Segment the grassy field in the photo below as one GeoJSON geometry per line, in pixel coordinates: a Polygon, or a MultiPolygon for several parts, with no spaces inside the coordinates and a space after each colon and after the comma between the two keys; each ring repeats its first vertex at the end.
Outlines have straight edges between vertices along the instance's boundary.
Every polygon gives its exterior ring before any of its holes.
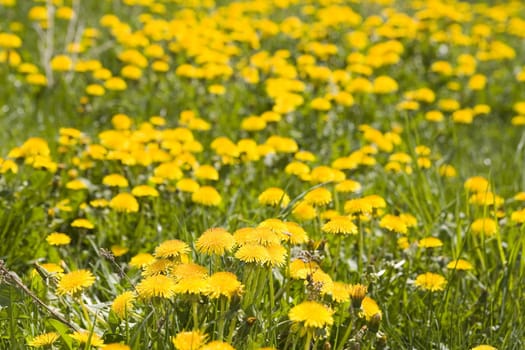
{"type": "Polygon", "coordinates": [[[500,349],[525,349],[525,46],[525,5],[519,1],[491,2],[362,0],[266,0],[262,1],[164,0],[0,0],[0,349],[305,349],[341,350],[376,349],[500,349]]]}

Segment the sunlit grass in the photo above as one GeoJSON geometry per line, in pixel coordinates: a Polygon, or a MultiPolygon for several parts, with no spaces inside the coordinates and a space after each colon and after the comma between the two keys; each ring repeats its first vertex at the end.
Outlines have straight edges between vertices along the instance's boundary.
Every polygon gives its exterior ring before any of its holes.
{"type": "Polygon", "coordinates": [[[486,3],[438,1],[210,1],[154,1],[0,0],[0,157],[0,348],[103,349],[521,349],[525,346],[524,297],[525,112],[523,46],[525,8],[520,2],[486,3]]]}

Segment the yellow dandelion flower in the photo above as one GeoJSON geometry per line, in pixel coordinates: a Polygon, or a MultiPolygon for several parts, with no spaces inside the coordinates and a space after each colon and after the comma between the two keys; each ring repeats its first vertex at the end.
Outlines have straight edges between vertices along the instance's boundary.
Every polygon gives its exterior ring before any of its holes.
{"type": "Polygon", "coordinates": [[[320,269],[316,269],[310,276],[311,277],[311,281],[320,289],[321,293],[325,294],[330,293],[328,292],[332,290],[333,285],[333,281],[331,277],[326,273],[320,269]]]}
{"type": "Polygon", "coordinates": [[[86,86],[85,91],[86,94],[92,96],[103,96],[105,93],[106,92],[103,86],[99,84],[90,84],[86,86]]]}
{"type": "Polygon", "coordinates": [[[111,306],[111,310],[119,317],[124,319],[128,313],[132,310],[135,297],[134,293],[130,291],[126,291],[116,297],[113,302],[111,306]]]}
{"type": "Polygon", "coordinates": [[[222,228],[210,228],[203,233],[198,239],[195,245],[198,252],[210,255],[222,255],[232,250],[235,244],[235,240],[229,232],[222,228]]]}
{"type": "Polygon", "coordinates": [[[35,337],[30,341],[28,343],[29,346],[36,347],[45,347],[51,345],[55,342],[60,338],[59,334],[55,332],[51,332],[47,333],[41,334],[35,337]]]}
{"type": "Polygon", "coordinates": [[[143,267],[142,275],[146,277],[150,276],[159,275],[165,275],[169,274],[175,265],[175,262],[169,259],[154,259],[152,262],[144,266],[143,267]]]}
{"type": "Polygon", "coordinates": [[[132,190],[131,194],[137,197],[157,197],[159,196],[159,192],[153,187],[148,185],[138,185],[140,186],[135,186],[132,190]]]}
{"type": "Polygon", "coordinates": [[[205,293],[209,288],[209,283],[207,278],[203,276],[197,276],[187,276],[180,279],[177,282],[174,289],[175,293],[180,294],[198,294],[205,293]]]}
{"type": "Polygon", "coordinates": [[[374,194],[373,195],[369,195],[365,197],[362,198],[371,205],[373,209],[381,209],[386,207],[386,201],[381,196],[374,194]]]}
{"type": "Polygon", "coordinates": [[[349,301],[350,300],[349,289],[349,285],[345,283],[341,282],[333,282],[332,286],[332,290],[329,293],[333,301],[340,303],[344,303],[349,301]]]}
{"type": "Polygon", "coordinates": [[[167,258],[165,259],[174,258],[178,258],[189,251],[189,246],[185,242],[175,239],[165,241],[159,245],[155,249],[154,256],[158,258],[167,258]]]}
{"type": "Polygon", "coordinates": [[[312,205],[307,203],[303,201],[301,201],[296,204],[292,211],[292,214],[297,220],[306,221],[314,219],[317,215],[317,213],[316,209],[312,205]]]}
{"type": "Polygon", "coordinates": [[[471,231],[476,234],[484,235],[488,237],[494,236],[497,232],[498,228],[498,224],[497,223],[494,219],[488,218],[479,218],[481,219],[477,219],[472,223],[471,227],[471,231]]]}
{"type": "Polygon", "coordinates": [[[235,241],[238,245],[255,244],[259,244],[265,246],[272,244],[276,244],[280,243],[281,239],[281,235],[270,229],[266,227],[259,227],[253,228],[247,227],[249,228],[241,228],[235,231],[233,235],[235,241]]]}
{"type": "Polygon", "coordinates": [[[482,344],[474,347],[470,349],[472,350],[497,350],[497,348],[489,345],[482,344]]]}
{"type": "Polygon", "coordinates": [[[323,206],[329,204],[332,200],[332,193],[327,189],[323,187],[319,187],[310,191],[305,195],[304,199],[306,202],[315,206],[323,206]]]}
{"type": "Polygon", "coordinates": [[[208,90],[210,94],[218,95],[222,95],[226,92],[226,88],[222,85],[218,84],[213,84],[208,87],[208,90]]]}
{"type": "Polygon", "coordinates": [[[290,200],[289,196],[282,189],[275,187],[271,187],[262,192],[258,197],[258,202],[264,205],[275,206],[281,205],[281,207],[285,207],[289,204],[290,200]]]}
{"type": "Polygon", "coordinates": [[[45,270],[50,274],[60,276],[64,271],[64,270],[60,265],[53,263],[44,263],[38,265],[45,270]]]}
{"type": "Polygon", "coordinates": [[[103,349],[106,350],[131,350],[131,349],[128,345],[120,343],[109,343],[111,344],[106,344],[103,349]]]}
{"type": "Polygon", "coordinates": [[[427,272],[428,273],[421,274],[417,276],[415,281],[415,285],[419,288],[430,291],[443,291],[447,283],[446,279],[442,276],[438,274],[427,272]]]}
{"type": "Polygon", "coordinates": [[[148,253],[139,253],[131,258],[129,265],[133,267],[140,268],[144,267],[149,264],[153,262],[155,260],[154,256],[148,253]]]}
{"type": "Polygon", "coordinates": [[[436,248],[441,247],[443,246],[443,242],[439,239],[434,237],[427,237],[422,239],[418,242],[418,246],[424,248],[436,248]]]}
{"type": "Polygon", "coordinates": [[[413,227],[417,226],[417,218],[411,214],[407,213],[401,213],[400,215],[399,213],[399,218],[404,222],[407,227],[413,227]]]}
{"type": "Polygon", "coordinates": [[[525,208],[523,209],[514,211],[511,215],[511,221],[515,222],[520,224],[525,223],[525,208]]]}
{"type": "Polygon", "coordinates": [[[129,248],[119,245],[112,245],[110,248],[111,251],[115,257],[123,256],[125,254],[129,251],[129,248]]]}
{"type": "Polygon", "coordinates": [[[440,122],[444,120],[444,116],[442,112],[437,110],[432,110],[425,113],[425,119],[430,122],[434,122],[436,123],[440,122]]]}
{"type": "Polygon", "coordinates": [[[200,165],[194,172],[195,177],[198,179],[211,180],[215,181],[219,180],[219,174],[218,172],[213,166],[209,165],[200,165]]]}
{"type": "Polygon", "coordinates": [[[71,241],[71,239],[67,234],[58,232],[53,232],[46,237],[46,241],[51,245],[59,246],[60,245],[68,245],[71,241]]]}
{"type": "Polygon", "coordinates": [[[207,339],[207,335],[198,330],[195,331],[188,331],[179,333],[175,336],[171,338],[172,342],[177,350],[196,350],[201,349],[204,344],[205,344],[207,339]]]}
{"type": "Polygon", "coordinates": [[[176,279],[180,279],[192,277],[197,277],[202,278],[207,277],[207,268],[203,266],[193,263],[181,263],[183,264],[178,264],[173,268],[172,272],[172,276],[176,279]]]}
{"type": "Polygon", "coordinates": [[[139,68],[135,66],[131,65],[126,65],[121,69],[120,74],[125,78],[132,80],[138,80],[141,78],[142,74],[142,70],[139,68]]]}
{"type": "Polygon", "coordinates": [[[235,350],[235,348],[231,345],[225,342],[216,340],[218,341],[213,341],[208,343],[203,346],[200,350],[235,350]]]}
{"type": "Polygon", "coordinates": [[[343,193],[353,193],[361,191],[362,187],[360,183],[356,181],[352,180],[345,180],[336,184],[335,188],[336,192],[343,193]]]}
{"type": "MultiPolygon", "coordinates": [[[[519,115],[518,116],[514,116],[511,120],[511,124],[514,125],[520,126],[525,125],[525,116],[519,115]]],[[[29,75],[28,76],[29,78],[29,75]]]]}
{"type": "Polygon", "coordinates": [[[365,296],[362,300],[361,304],[361,308],[364,316],[367,321],[370,321],[378,318],[380,321],[382,317],[382,313],[376,301],[369,297],[365,296]]]}
{"type": "Polygon", "coordinates": [[[62,275],[58,283],[57,288],[57,294],[62,295],[66,294],[73,295],[94,284],[95,280],[95,276],[91,272],[87,270],[81,269],[62,275]]]}
{"type": "Polygon", "coordinates": [[[139,211],[139,204],[136,198],[132,194],[128,193],[119,193],[109,201],[109,206],[113,209],[119,212],[134,213],[139,211]]]}
{"type": "Polygon", "coordinates": [[[182,178],[184,179],[180,179],[176,184],[176,187],[179,191],[184,192],[192,193],[197,191],[200,187],[200,186],[195,180],[187,178],[182,178]]]}
{"type": "Polygon", "coordinates": [[[78,331],[71,334],[71,337],[81,344],[85,344],[89,343],[92,347],[103,347],[104,343],[101,337],[94,333],[92,333],[84,331],[78,331]]]}
{"type": "Polygon", "coordinates": [[[261,114],[260,117],[268,123],[271,122],[278,122],[282,120],[282,116],[280,114],[273,111],[266,111],[261,114]]]}
{"type": "Polygon", "coordinates": [[[525,201],[525,192],[519,192],[517,193],[513,196],[513,198],[514,200],[519,201],[525,201]]]}
{"type": "Polygon", "coordinates": [[[299,151],[294,154],[294,158],[300,161],[311,162],[315,161],[316,159],[316,155],[311,152],[302,150],[300,151],[299,151]]]}
{"type": "Polygon", "coordinates": [[[123,176],[119,174],[109,174],[111,175],[107,175],[103,178],[102,183],[107,186],[114,187],[128,187],[129,183],[127,179],[123,176]]]}
{"type": "Polygon", "coordinates": [[[389,214],[387,214],[380,220],[379,225],[381,227],[397,233],[405,234],[408,232],[408,228],[404,221],[398,216],[389,214]]]}
{"type": "Polygon", "coordinates": [[[78,218],[79,219],[75,219],[71,224],[71,227],[82,228],[88,229],[92,229],[94,228],[94,224],[89,221],[88,219],[78,218]]]}
{"type": "Polygon", "coordinates": [[[268,265],[273,266],[281,266],[285,263],[287,254],[287,250],[282,245],[278,244],[269,244],[266,248],[268,252],[269,256],[269,258],[267,262],[268,265]]]}
{"type": "Polygon", "coordinates": [[[405,236],[398,238],[397,243],[398,248],[402,250],[408,249],[410,246],[410,244],[408,238],[405,236]]]}
{"type": "Polygon", "coordinates": [[[239,259],[241,261],[248,263],[252,263],[263,264],[267,263],[270,259],[270,255],[268,251],[264,246],[257,244],[250,243],[240,247],[235,254],[235,258],[239,259]]]}
{"type": "Polygon", "coordinates": [[[321,227],[322,231],[333,234],[341,234],[346,235],[350,234],[354,235],[357,234],[358,230],[357,226],[353,223],[351,218],[347,216],[336,216],[328,222],[321,227]]]}
{"type": "Polygon", "coordinates": [[[473,267],[471,263],[465,260],[461,259],[456,259],[458,260],[454,260],[447,264],[447,268],[449,269],[462,270],[469,270],[473,269],[473,267]]]}
{"type": "Polygon", "coordinates": [[[201,204],[205,206],[217,206],[221,203],[222,199],[220,195],[217,190],[213,187],[209,186],[203,186],[198,189],[192,193],[192,201],[196,203],[201,204]]]}
{"type": "Polygon", "coordinates": [[[251,131],[258,131],[262,130],[266,127],[267,123],[266,120],[258,116],[250,116],[242,119],[241,126],[240,126],[242,130],[251,131]]]}
{"type": "Polygon", "coordinates": [[[286,235],[287,228],[285,224],[282,220],[275,218],[269,218],[259,223],[258,227],[268,228],[269,229],[274,232],[278,234],[280,238],[285,239],[286,235]]]}
{"type": "Polygon", "coordinates": [[[332,209],[328,209],[320,213],[319,216],[322,220],[326,220],[328,221],[342,215],[336,210],[332,209]]]}
{"type": "Polygon", "coordinates": [[[330,182],[334,181],[339,182],[345,180],[345,174],[339,170],[326,166],[319,166],[314,168],[313,168],[310,174],[311,180],[309,180],[313,183],[319,183],[330,182]]]}
{"type": "Polygon", "coordinates": [[[74,179],[76,180],[72,180],[66,183],[66,188],[72,190],[80,190],[87,189],[88,187],[85,181],[80,179],[74,179]]]}
{"type": "Polygon", "coordinates": [[[317,263],[313,262],[306,262],[300,259],[296,259],[289,263],[290,274],[291,278],[296,279],[305,279],[314,272],[320,268],[317,263]]]}
{"type": "Polygon", "coordinates": [[[168,298],[172,297],[175,293],[175,283],[174,279],[164,275],[155,275],[144,278],[136,287],[137,292],[140,297],[146,299],[155,297],[168,298]]]}
{"type": "Polygon", "coordinates": [[[490,185],[489,181],[485,178],[481,176],[474,176],[467,179],[464,184],[465,189],[472,192],[486,192],[490,189],[490,185]]]}
{"type": "Polygon", "coordinates": [[[288,316],[291,321],[302,324],[306,328],[323,328],[329,326],[333,324],[332,310],[324,305],[313,301],[306,301],[294,307],[289,311],[288,316]]]}
{"type": "Polygon", "coordinates": [[[488,206],[492,205],[496,207],[497,207],[501,206],[504,202],[503,198],[491,192],[477,192],[479,193],[474,193],[469,199],[469,203],[472,204],[482,206],[488,206]]]}
{"type": "Polygon", "coordinates": [[[127,85],[125,81],[121,78],[117,77],[109,77],[104,83],[104,87],[109,90],[116,91],[122,91],[127,89],[127,85]]]}
{"type": "Polygon", "coordinates": [[[371,203],[364,198],[358,198],[354,199],[351,199],[345,202],[344,207],[344,209],[345,213],[349,214],[370,213],[373,211],[373,207],[371,203]]]}
{"type": "Polygon", "coordinates": [[[289,241],[292,244],[301,244],[307,242],[309,238],[308,237],[307,232],[298,224],[294,222],[285,222],[287,235],[285,236],[285,240],[289,241]]]}
{"type": "Polygon", "coordinates": [[[293,161],[288,164],[285,168],[285,173],[293,175],[299,176],[310,173],[310,169],[308,165],[304,163],[297,161],[293,161]]]}
{"type": "Polygon", "coordinates": [[[235,274],[228,272],[217,272],[210,276],[208,280],[209,285],[209,289],[206,293],[212,298],[218,298],[224,296],[229,299],[235,295],[240,295],[243,291],[243,286],[235,274]]]}
{"type": "Polygon", "coordinates": [[[52,70],[57,71],[70,71],[73,65],[71,58],[67,56],[63,55],[58,55],[54,57],[53,58],[50,63],[52,70]]]}
{"type": "Polygon", "coordinates": [[[457,172],[455,168],[451,165],[447,164],[444,164],[439,167],[439,174],[444,177],[453,177],[457,176],[457,172]]]}
{"type": "Polygon", "coordinates": [[[326,111],[330,110],[331,106],[331,105],[330,101],[326,99],[321,97],[316,97],[318,98],[315,98],[311,101],[310,106],[312,109],[322,111],[326,111]]]}
{"type": "Polygon", "coordinates": [[[178,164],[174,162],[167,162],[159,165],[154,169],[154,176],[160,178],[160,179],[175,180],[182,178],[183,174],[181,169],[180,168],[179,164],[178,164]]]}

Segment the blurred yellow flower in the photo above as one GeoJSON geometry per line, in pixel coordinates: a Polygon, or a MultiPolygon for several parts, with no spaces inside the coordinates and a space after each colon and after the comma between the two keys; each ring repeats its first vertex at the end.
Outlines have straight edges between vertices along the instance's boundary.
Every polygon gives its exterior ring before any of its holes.
{"type": "Polygon", "coordinates": [[[71,238],[66,234],[58,232],[53,232],[46,237],[46,241],[51,245],[57,246],[62,245],[67,245],[71,242],[71,238]]]}
{"type": "Polygon", "coordinates": [[[192,201],[199,204],[206,206],[219,206],[222,201],[222,198],[219,193],[214,187],[208,186],[202,186],[192,193],[192,201]]]}
{"type": "Polygon", "coordinates": [[[428,273],[421,274],[416,277],[415,284],[418,288],[434,292],[435,291],[443,291],[447,283],[446,279],[442,276],[438,274],[427,272],[428,273]]]}
{"type": "Polygon", "coordinates": [[[258,202],[264,205],[275,206],[281,205],[281,207],[285,207],[289,204],[290,200],[289,196],[282,189],[275,187],[271,187],[262,192],[258,197],[258,202]]]}
{"type": "Polygon", "coordinates": [[[447,264],[447,268],[449,269],[462,270],[469,270],[473,269],[473,268],[472,264],[465,260],[461,259],[456,259],[458,260],[454,260],[447,264]]]}
{"type": "Polygon", "coordinates": [[[132,194],[128,193],[120,193],[113,197],[110,201],[109,206],[113,209],[120,212],[133,213],[138,212],[139,208],[139,204],[136,198],[132,194]]]}
{"type": "Polygon", "coordinates": [[[72,61],[70,57],[65,55],[57,55],[52,59],[50,63],[51,67],[54,71],[67,71],[71,70],[73,65],[72,61]]]}

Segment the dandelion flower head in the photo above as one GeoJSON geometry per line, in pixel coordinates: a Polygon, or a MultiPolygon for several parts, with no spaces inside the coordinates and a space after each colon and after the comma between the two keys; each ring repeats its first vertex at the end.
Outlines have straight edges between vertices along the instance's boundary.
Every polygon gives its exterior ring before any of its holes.
{"type": "Polygon", "coordinates": [[[314,301],[307,301],[295,306],[289,311],[288,315],[291,321],[303,324],[305,328],[323,328],[327,326],[331,326],[333,323],[333,311],[329,308],[324,305],[314,301]]]}
{"type": "Polygon", "coordinates": [[[172,342],[177,350],[196,350],[201,348],[205,344],[207,339],[207,335],[198,330],[194,331],[187,331],[178,333],[176,336],[172,337],[172,342]]]}
{"type": "Polygon", "coordinates": [[[62,295],[66,294],[73,295],[94,284],[95,280],[95,276],[91,272],[87,270],[81,269],[62,275],[58,283],[57,288],[57,294],[62,295]]]}
{"type": "Polygon", "coordinates": [[[435,291],[443,291],[447,283],[446,279],[442,276],[438,274],[427,272],[428,273],[421,274],[416,277],[415,284],[418,288],[434,292],[435,291]]]}

